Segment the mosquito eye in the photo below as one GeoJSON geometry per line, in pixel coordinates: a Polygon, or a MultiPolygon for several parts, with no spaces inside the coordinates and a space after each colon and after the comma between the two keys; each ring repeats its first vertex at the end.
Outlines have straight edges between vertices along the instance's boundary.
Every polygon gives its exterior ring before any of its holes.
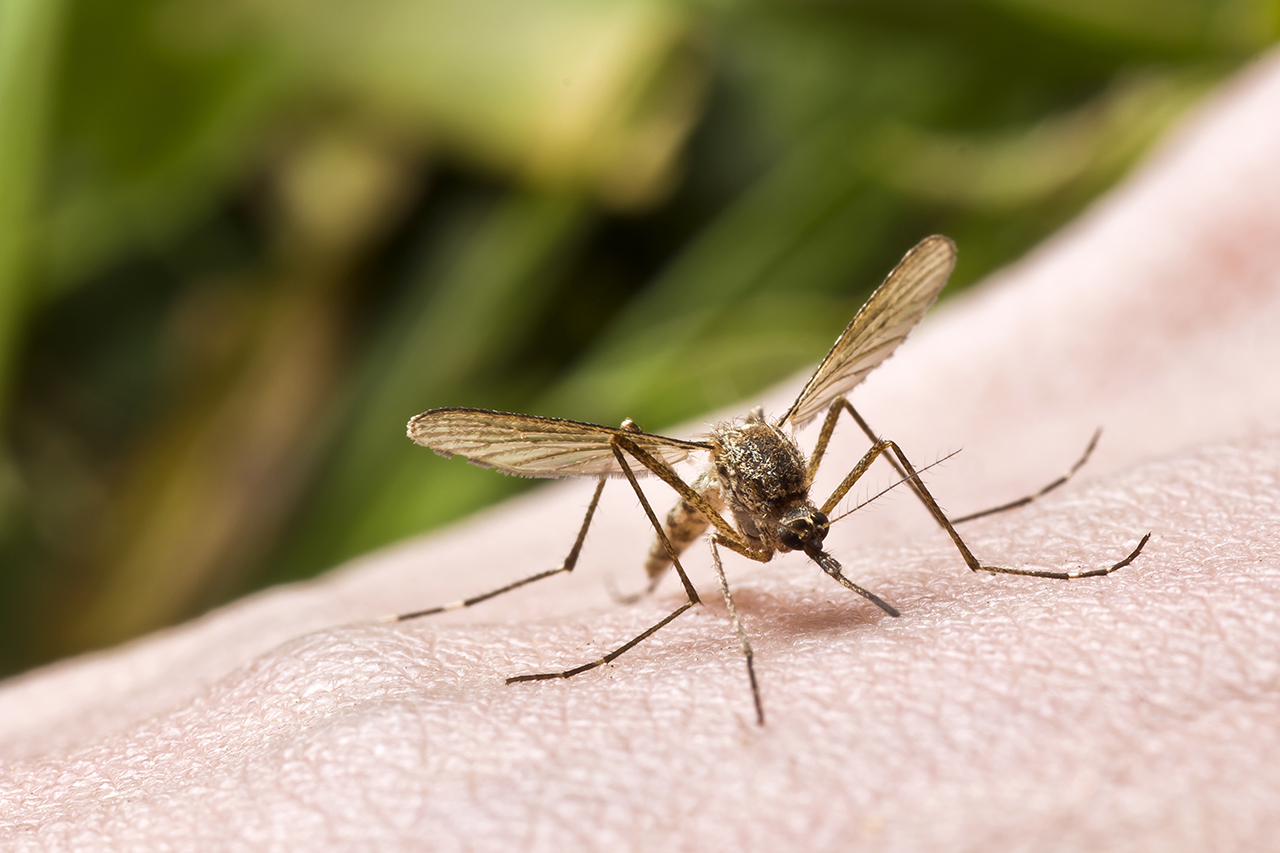
{"type": "Polygon", "coordinates": [[[782,545],[789,550],[802,550],[804,546],[804,542],[800,535],[790,528],[782,527],[779,532],[779,538],[782,545]]]}

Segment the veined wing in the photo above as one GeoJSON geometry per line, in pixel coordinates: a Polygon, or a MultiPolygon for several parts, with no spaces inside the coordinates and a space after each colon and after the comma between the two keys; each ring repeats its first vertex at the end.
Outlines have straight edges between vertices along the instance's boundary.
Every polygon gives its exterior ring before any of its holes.
{"type": "Polygon", "coordinates": [[[896,349],[935,301],[954,267],[957,249],[949,238],[936,235],[924,239],[910,250],[858,312],[838,339],[779,424],[791,423],[795,427],[800,427],[825,410],[834,398],[851,390],[896,349]]]}
{"type": "MultiPolygon", "coordinates": [[[[671,465],[681,460],[691,452],[710,449],[706,443],[684,441],[630,430],[561,419],[466,408],[439,408],[414,416],[408,423],[408,436],[414,441],[446,457],[458,455],[479,466],[494,468],[505,473],[529,477],[553,477],[619,475],[623,473],[613,453],[611,441],[615,436],[625,437],[655,457],[671,465]]],[[[637,476],[649,472],[638,464],[632,467],[637,476]]]]}

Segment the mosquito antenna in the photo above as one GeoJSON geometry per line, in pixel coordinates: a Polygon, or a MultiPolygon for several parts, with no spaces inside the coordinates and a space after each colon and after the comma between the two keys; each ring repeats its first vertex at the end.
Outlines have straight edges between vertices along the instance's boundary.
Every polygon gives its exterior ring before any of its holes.
{"type": "MultiPolygon", "coordinates": [[[[897,487],[907,482],[911,478],[903,477],[883,489],[845,512],[829,520],[833,523],[865,507],[897,487]]],[[[961,451],[957,450],[951,452],[932,463],[920,469],[917,473],[921,474],[949,460],[961,451]]]]}

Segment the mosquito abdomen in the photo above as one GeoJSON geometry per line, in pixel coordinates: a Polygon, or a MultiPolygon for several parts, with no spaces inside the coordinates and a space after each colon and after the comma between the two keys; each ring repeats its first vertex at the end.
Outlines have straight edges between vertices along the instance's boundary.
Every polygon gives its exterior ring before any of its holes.
{"type": "MultiPolygon", "coordinates": [[[[681,553],[708,529],[710,522],[694,505],[682,498],[672,508],[667,515],[663,527],[664,532],[677,554],[681,553]]],[[[725,506],[718,479],[709,464],[690,484],[693,489],[706,498],[714,509],[721,512],[725,506]]],[[[672,564],[672,559],[660,537],[655,537],[649,550],[645,566],[647,575],[652,582],[672,564]]]]}
{"type": "MultiPolygon", "coordinates": [[[[697,509],[682,498],[668,513],[663,526],[666,536],[677,553],[681,553],[707,530],[709,522],[697,509]]],[[[656,578],[672,565],[672,558],[661,538],[655,537],[650,547],[645,566],[647,576],[652,580],[656,578]]]]}

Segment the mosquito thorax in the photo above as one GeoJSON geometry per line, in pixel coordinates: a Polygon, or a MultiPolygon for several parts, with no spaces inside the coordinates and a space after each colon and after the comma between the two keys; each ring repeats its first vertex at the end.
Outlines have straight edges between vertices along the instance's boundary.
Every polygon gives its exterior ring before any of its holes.
{"type": "Polygon", "coordinates": [[[770,550],[793,550],[801,547],[788,545],[780,539],[782,519],[800,510],[817,511],[808,500],[809,478],[805,457],[793,438],[776,425],[769,423],[754,411],[745,421],[722,425],[713,432],[711,462],[727,506],[733,514],[740,530],[755,546],[770,550]]]}

